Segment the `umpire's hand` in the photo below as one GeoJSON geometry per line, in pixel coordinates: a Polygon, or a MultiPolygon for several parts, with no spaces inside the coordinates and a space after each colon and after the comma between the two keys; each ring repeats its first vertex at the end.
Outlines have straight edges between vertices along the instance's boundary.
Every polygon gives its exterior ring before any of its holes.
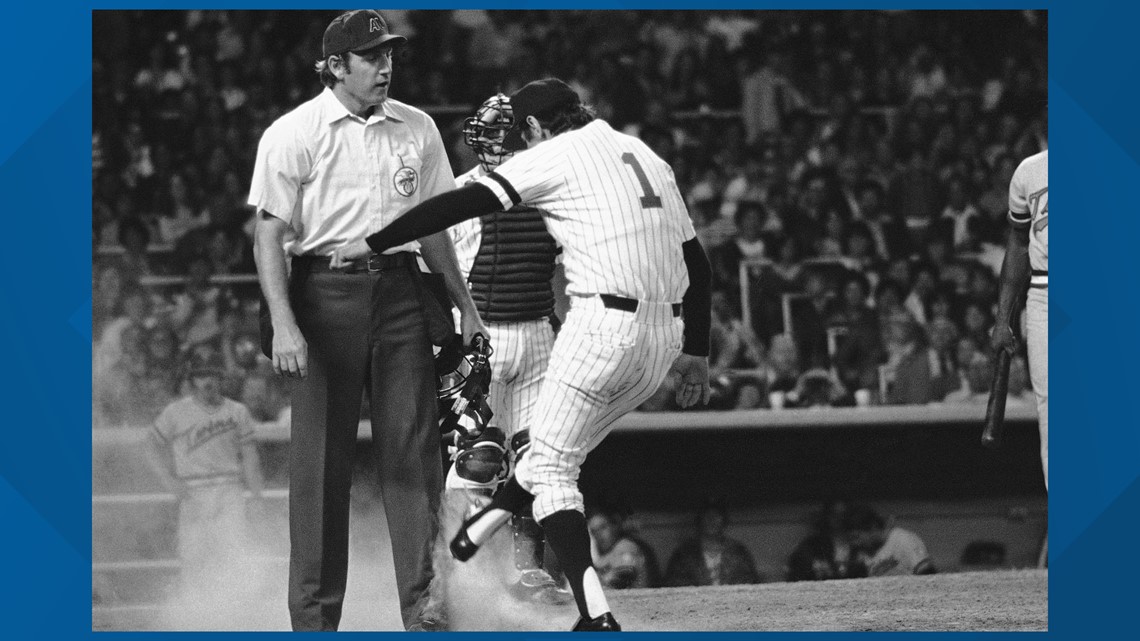
{"type": "Polygon", "coordinates": [[[273,341],[273,368],[277,374],[293,378],[304,378],[308,373],[307,354],[307,343],[295,322],[281,325],[274,324],[273,341]]]}
{"type": "Polygon", "coordinates": [[[709,381],[708,361],[707,357],[681,353],[674,362],[670,370],[671,373],[676,373],[679,377],[676,394],[676,401],[683,409],[695,405],[698,401],[707,406],[711,392],[709,381]]]}

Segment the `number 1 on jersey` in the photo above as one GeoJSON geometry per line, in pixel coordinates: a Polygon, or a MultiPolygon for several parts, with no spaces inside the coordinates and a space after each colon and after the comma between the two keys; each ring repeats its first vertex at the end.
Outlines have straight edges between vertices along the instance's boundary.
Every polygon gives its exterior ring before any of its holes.
{"type": "Polygon", "coordinates": [[[654,192],[646,174],[634,154],[629,152],[622,154],[621,159],[627,164],[631,166],[645,194],[640,198],[640,202],[643,208],[662,208],[662,199],[654,192]]]}

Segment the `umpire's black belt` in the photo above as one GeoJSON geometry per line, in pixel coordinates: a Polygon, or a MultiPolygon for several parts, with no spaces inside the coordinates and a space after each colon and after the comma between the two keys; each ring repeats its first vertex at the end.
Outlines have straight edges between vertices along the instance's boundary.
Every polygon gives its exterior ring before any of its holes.
{"type": "MultiPolygon", "coordinates": [[[[601,294],[599,296],[603,304],[607,308],[633,313],[637,311],[639,304],[639,300],[608,294],[601,294]]],[[[672,306],[672,312],[674,317],[679,317],[681,313],[681,304],[675,302],[672,306]]]]}
{"type": "Polygon", "coordinates": [[[417,266],[416,254],[412,252],[400,252],[392,254],[374,254],[365,259],[361,259],[350,263],[348,267],[335,269],[330,267],[331,258],[327,256],[306,255],[294,256],[292,260],[293,269],[310,272],[327,272],[350,273],[377,272],[417,266]]]}

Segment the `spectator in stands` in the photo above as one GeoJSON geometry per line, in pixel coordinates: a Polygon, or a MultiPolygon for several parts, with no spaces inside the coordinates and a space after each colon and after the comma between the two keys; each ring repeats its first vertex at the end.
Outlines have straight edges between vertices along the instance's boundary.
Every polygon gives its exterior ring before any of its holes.
{"type": "Polygon", "coordinates": [[[897,526],[889,525],[874,509],[864,505],[856,505],[851,507],[844,520],[844,527],[850,534],[852,546],[856,551],[856,555],[867,569],[868,576],[911,575],[933,574],[937,571],[923,542],[915,533],[897,526]]]}
{"type": "Polygon", "coordinates": [[[158,203],[159,216],[158,226],[162,242],[173,243],[189,231],[206,226],[210,222],[208,213],[197,203],[197,194],[195,194],[184,173],[176,172],[169,177],[167,188],[158,203]]]}
{"type": "Polygon", "coordinates": [[[591,556],[603,587],[609,589],[622,589],[656,587],[659,580],[656,559],[653,549],[625,526],[630,511],[616,506],[599,504],[592,510],[587,522],[591,540],[591,556]]]}
{"type": "Polygon", "coordinates": [[[933,400],[940,400],[945,398],[948,393],[961,387],[961,380],[959,376],[955,351],[955,346],[959,336],[958,326],[952,321],[946,318],[938,318],[927,324],[926,331],[930,347],[933,400]]]}
{"type": "Polygon", "coordinates": [[[886,325],[884,341],[887,360],[881,374],[886,387],[885,402],[892,405],[925,404],[934,399],[932,381],[931,360],[927,350],[921,343],[921,328],[908,316],[899,316],[889,320],[886,325]]]}
{"type": "Polygon", "coordinates": [[[139,278],[152,275],[154,272],[147,251],[150,240],[150,229],[138,218],[134,216],[120,220],[118,224],[117,236],[118,244],[123,248],[123,254],[120,259],[120,263],[128,279],[137,282],[139,278]]]}
{"type": "Polygon", "coordinates": [[[976,352],[971,358],[970,362],[964,367],[965,385],[961,388],[948,393],[945,398],[945,403],[983,405],[987,403],[989,395],[989,387],[993,372],[993,365],[991,359],[982,352],[976,352]]]}
{"type": "Polygon", "coordinates": [[[725,405],[724,409],[731,409],[736,406],[740,389],[746,387],[751,388],[743,399],[750,408],[758,404],[760,380],[756,371],[764,360],[763,347],[751,329],[746,326],[733,309],[726,293],[715,289],[711,294],[712,318],[710,337],[710,379],[725,379],[728,384],[720,388],[725,397],[718,400],[725,405]]]}
{"type": "Polygon", "coordinates": [[[827,323],[830,331],[837,336],[837,344],[831,360],[843,385],[849,390],[874,389],[877,382],[877,367],[884,357],[878,316],[868,304],[868,283],[866,277],[859,273],[851,273],[843,285],[840,303],[831,314],[827,323]]]}
{"type": "Polygon", "coordinates": [[[145,329],[140,326],[131,324],[123,328],[120,335],[120,353],[115,361],[93,378],[93,424],[100,427],[133,426],[144,425],[147,413],[146,404],[147,399],[146,392],[147,369],[144,343],[145,329]]]}
{"type": "Polygon", "coordinates": [[[848,391],[834,371],[823,368],[814,368],[803,373],[798,379],[794,388],[786,394],[788,406],[803,408],[823,408],[852,404],[848,391]]]}
{"type": "Polygon", "coordinates": [[[253,261],[253,248],[249,238],[241,229],[233,226],[214,225],[205,229],[206,255],[211,265],[211,274],[218,275],[251,274],[256,273],[253,261]]]}
{"type": "Polygon", "coordinates": [[[890,186],[889,208],[909,220],[913,220],[918,224],[925,224],[932,220],[938,212],[937,205],[941,199],[942,187],[923,154],[923,146],[911,146],[903,157],[907,161],[895,175],[890,186]]]}
{"type": "Polygon", "coordinates": [[[799,352],[794,339],[790,334],[785,333],[776,335],[772,338],[767,361],[762,364],[760,368],[769,393],[778,392],[785,395],[796,387],[802,372],[799,357],[799,352]]]}
{"type": "Polygon", "coordinates": [[[970,336],[980,345],[985,345],[994,323],[993,315],[991,309],[993,301],[987,303],[971,300],[965,306],[963,312],[963,333],[970,336]]]}
{"type": "Polygon", "coordinates": [[[757,571],[751,554],[741,542],[728,537],[725,533],[728,522],[728,510],[723,498],[711,498],[698,511],[696,524],[697,530],[696,536],[681,543],[670,559],[664,581],[665,586],[701,586],[760,583],[762,579],[757,571]]]}
{"type": "Polygon", "coordinates": [[[788,564],[787,580],[794,581],[839,579],[866,576],[866,568],[856,562],[844,524],[850,504],[842,499],[831,499],[826,501],[813,520],[811,533],[798,544],[789,557],[788,564]]]}
{"type": "Polygon", "coordinates": [[[123,334],[130,327],[140,333],[135,339],[140,339],[154,321],[151,315],[151,301],[146,291],[136,286],[126,289],[121,296],[121,304],[114,317],[105,323],[94,344],[93,359],[93,375],[97,377],[116,365],[129,347],[124,345],[123,334]]]}
{"type": "Polygon", "coordinates": [[[793,330],[800,348],[800,362],[806,367],[827,367],[829,363],[825,321],[831,309],[835,297],[833,289],[826,276],[822,271],[813,269],[805,271],[803,292],[810,304],[793,307],[793,330]]]}
{"type": "Polygon", "coordinates": [[[903,306],[904,296],[904,290],[895,280],[883,280],[877,289],[875,299],[875,309],[879,319],[880,328],[885,329],[889,321],[902,317],[912,318],[909,311],[903,306]]]}
{"type": "Polygon", "coordinates": [[[221,333],[220,312],[232,306],[232,296],[228,290],[211,283],[212,266],[208,258],[202,255],[191,258],[187,271],[187,279],[183,291],[174,296],[174,304],[171,314],[171,320],[180,337],[182,344],[188,347],[217,340],[221,333]]]}
{"type": "Polygon", "coordinates": [[[727,292],[734,303],[739,305],[740,279],[740,263],[747,261],[768,260],[768,246],[762,230],[768,213],[760,202],[742,202],[736,210],[735,219],[737,234],[722,244],[713,247],[708,253],[713,272],[712,287],[727,292]]]}
{"type": "Polygon", "coordinates": [[[920,261],[911,268],[912,280],[911,287],[903,305],[914,319],[921,324],[928,323],[927,310],[928,302],[933,295],[938,282],[938,275],[933,265],[920,261]]]}
{"type": "Polygon", "coordinates": [[[120,306],[126,279],[121,266],[114,262],[103,262],[95,265],[93,269],[92,302],[92,335],[95,340],[99,340],[107,324],[115,318],[120,315],[120,306]]]}

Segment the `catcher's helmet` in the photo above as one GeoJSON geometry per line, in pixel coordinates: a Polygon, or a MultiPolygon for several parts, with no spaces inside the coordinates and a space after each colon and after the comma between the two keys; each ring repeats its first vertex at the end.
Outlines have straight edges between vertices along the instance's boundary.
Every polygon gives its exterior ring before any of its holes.
{"type": "Polygon", "coordinates": [[[451,342],[440,350],[435,359],[441,431],[445,433],[458,430],[473,437],[478,436],[488,425],[493,413],[486,400],[492,374],[489,360],[492,350],[486,338],[477,333],[470,346],[464,345],[460,336],[456,335],[451,342]]]}
{"type": "Polygon", "coordinates": [[[475,115],[466,119],[463,128],[464,142],[475,151],[485,171],[491,171],[512,156],[513,152],[503,149],[503,141],[506,134],[515,123],[509,97],[499,92],[482,103],[475,115]]]}

